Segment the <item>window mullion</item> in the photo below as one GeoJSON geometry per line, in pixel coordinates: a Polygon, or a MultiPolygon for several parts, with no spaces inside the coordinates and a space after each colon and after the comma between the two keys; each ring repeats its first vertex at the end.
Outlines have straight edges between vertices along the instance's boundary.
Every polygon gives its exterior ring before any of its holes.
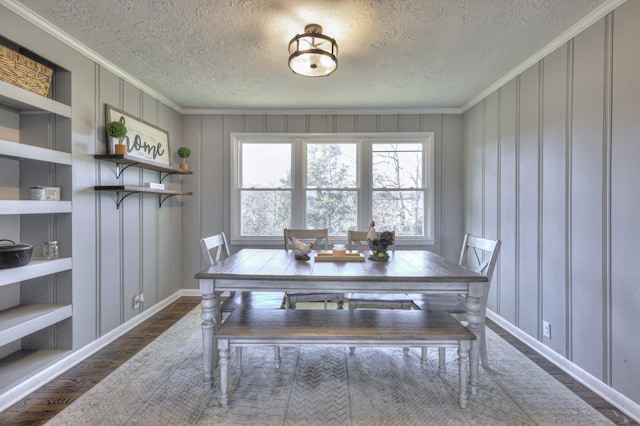
{"type": "Polygon", "coordinates": [[[372,156],[370,138],[362,138],[360,141],[360,151],[358,156],[359,168],[360,172],[358,186],[359,186],[358,203],[359,208],[358,213],[358,229],[367,229],[372,219],[372,156]]]}
{"type": "Polygon", "coordinates": [[[301,138],[294,138],[292,145],[292,161],[293,163],[291,167],[292,173],[292,228],[297,229],[302,229],[306,228],[306,181],[305,177],[306,169],[306,158],[305,141],[301,138]]]}

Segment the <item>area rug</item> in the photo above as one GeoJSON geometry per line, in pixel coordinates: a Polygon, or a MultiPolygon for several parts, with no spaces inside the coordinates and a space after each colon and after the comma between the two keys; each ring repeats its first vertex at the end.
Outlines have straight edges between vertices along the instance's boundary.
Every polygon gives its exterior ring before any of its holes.
{"type": "Polygon", "coordinates": [[[480,369],[480,393],[470,397],[467,409],[460,409],[457,400],[457,356],[454,349],[447,349],[447,373],[438,375],[437,348],[430,349],[428,370],[421,369],[419,348],[412,348],[406,356],[401,348],[358,348],[352,356],[348,348],[310,347],[281,349],[282,365],[280,370],[274,369],[273,352],[270,348],[244,348],[242,370],[234,369],[235,361],[232,355],[230,399],[227,409],[220,406],[218,388],[205,392],[202,383],[202,356],[200,308],[196,308],[122,366],[47,423],[47,425],[349,425],[584,425],[613,424],[493,332],[487,329],[490,370],[480,369]]]}

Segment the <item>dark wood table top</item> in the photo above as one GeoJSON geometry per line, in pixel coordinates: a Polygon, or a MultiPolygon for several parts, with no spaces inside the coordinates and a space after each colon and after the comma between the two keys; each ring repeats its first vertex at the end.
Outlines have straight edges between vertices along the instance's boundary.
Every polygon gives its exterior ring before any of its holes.
{"type": "Polygon", "coordinates": [[[311,259],[306,261],[295,259],[294,252],[281,249],[244,249],[213,266],[196,274],[195,279],[214,279],[216,290],[232,290],[236,289],[272,291],[276,289],[300,291],[304,290],[367,291],[398,291],[402,282],[402,290],[408,292],[418,292],[422,289],[466,290],[468,283],[487,283],[487,278],[429,251],[423,250],[397,250],[392,253],[388,262],[378,262],[367,260],[363,262],[314,262],[315,252],[310,253],[311,259]]]}

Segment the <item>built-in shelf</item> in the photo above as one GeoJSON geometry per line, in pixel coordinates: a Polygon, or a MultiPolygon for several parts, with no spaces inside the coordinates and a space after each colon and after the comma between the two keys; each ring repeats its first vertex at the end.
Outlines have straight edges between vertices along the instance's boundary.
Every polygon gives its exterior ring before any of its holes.
{"type": "Polygon", "coordinates": [[[111,185],[107,186],[96,186],[94,187],[96,191],[109,191],[118,193],[116,200],[116,205],[117,209],[125,198],[132,194],[138,193],[157,194],[159,195],[159,207],[161,207],[164,201],[171,196],[180,195],[193,195],[193,193],[189,191],[184,191],[164,189],[156,189],[136,186],[124,185],[111,185]]]}
{"type": "Polygon", "coordinates": [[[2,311],[0,311],[0,346],[5,345],[37,331],[57,323],[72,316],[72,305],[35,304],[30,305],[18,305],[2,311]]]}
{"type": "Polygon", "coordinates": [[[54,100],[31,92],[4,81],[0,81],[0,104],[11,107],[21,112],[40,112],[51,113],[71,119],[71,107],[54,100]]]}
{"type": "Polygon", "coordinates": [[[72,203],[69,201],[48,201],[26,200],[0,200],[0,215],[31,214],[67,213],[71,213],[72,209],[72,203]]]}
{"type": "MultiPolygon", "coordinates": [[[[0,286],[7,285],[64,271],[72,269],[72,258],[61,258],[48,260],[43,258],[32,257],[31,261],[29,264],[19,267],[4,269],[0,269],[0,286]]],[[[39,247],[34,247],[34,251],[40,249],[39,247]]]]}
{"type": "Polygon", "coordinates": [[[72,165],[72,158],[70,153],[65,153],[60,151],[13,142],[0,139],[0,156],[9,158],[33,160],[66,165],[72,165]]]}

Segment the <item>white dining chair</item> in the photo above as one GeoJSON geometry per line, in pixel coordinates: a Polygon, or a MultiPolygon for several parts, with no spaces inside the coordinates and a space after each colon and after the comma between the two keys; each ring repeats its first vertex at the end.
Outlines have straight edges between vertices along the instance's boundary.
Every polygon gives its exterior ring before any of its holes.
{"type": "MultiPolygon", "coordinates": [[[[363,309],[398,309],[402,310],[419,309],[410,297],[405,293],[380,294],[372,293],[347,293],[347,299],[348,305],[350,310],[363,309]]],[[[356,250],[361,253],[372,253],[367,243],[368,231],[364,231],[348,230],[348,242],[347,247],[349,251],[356,250]]],[[[391,231],[393,236],[393,245],[388,248],[392,251],[395,251],[395,231],[391,231]]],[[[382,232],[377,231],[375,237],[380,239],[382,232]]],[[[350,347],[350,351],[353,355],[355,351],[355,347],[350,347]]],[[[403,352],[408,353],[409,348],[405,347],[403,352]]]]}
{"type": "MultiPolygon", "coordinates": [[[[484,369],[489,368],[485,334],[486,305],[493,274],[497,261],[502,241],[484,238],[466,234],[464,237],[461,252],[459,259],[459,264],[487,277],[488,281],[485,287],[484,296],[481,301],[480,311],[482,315],[480,342],[480,356],[484,369]]],[[[409,295],[420,308],[426,310],[448,311],[461,322],[465,323],[465,307],[466,295],[462,294],[411,294],[409,295]]],[[[444,370],[445,348],[439,347],[439,359],[440,369],[444,370]]],[[[423,357],[426,357],[426,348],[423,348],[423,357]]]]}
{"type": "MultiPolygon", "coordinates": [[[[324,251],[328,249],[328,228],[322,228],[320,229],[284,229],[284,238],[285,250],[290,250],[294,249],[292,239],[292,237],[301,242],[312,244],[313,249],[324,248],[324,251]]],[[[295,310],[297,302],[324,302],[324,308],[327,309],[327,302],[337,302],[339,309],[343,309],[344,299],[344,293],[326,293],[286,292],[286,308],[295,310]]]]}
{"type": "MultiPolygon", "coordinates": [[[[237,294],[233,292],[217,312],[214,327],[214,333],[222,322],[222,315],[223,311],[229,312],[237,308],[251,309],[256,307],[273,308],[275,307],[280,308],[284,297],[284,293],[269,293],[262,297],[252,297],[242,292],[237,294]],[[269,303],[274,300],[278,306],[269,306],[269,303]],[[265,299],[267,302],[266,307],[265,305],[265,299]]],[[[223,253],[225,257],[230,257],[230,250],[224,233],[222,233],[200,239],[201,257],[202,261],[207,268],[218,263],[221,260],[223,253]]],[[[242,347],[236,348],[236,365],[239,367],[242,363],[242,347]]],[[[274,357],[276,365],[280,365],[280,354],[279,347],[274,346],[274,357]]],[[[214,347],[214,354],[217,354],[217,347],[214,347]]],[[[222,296],[222,292],[218,292],[218,296],[222,296]]]]}

